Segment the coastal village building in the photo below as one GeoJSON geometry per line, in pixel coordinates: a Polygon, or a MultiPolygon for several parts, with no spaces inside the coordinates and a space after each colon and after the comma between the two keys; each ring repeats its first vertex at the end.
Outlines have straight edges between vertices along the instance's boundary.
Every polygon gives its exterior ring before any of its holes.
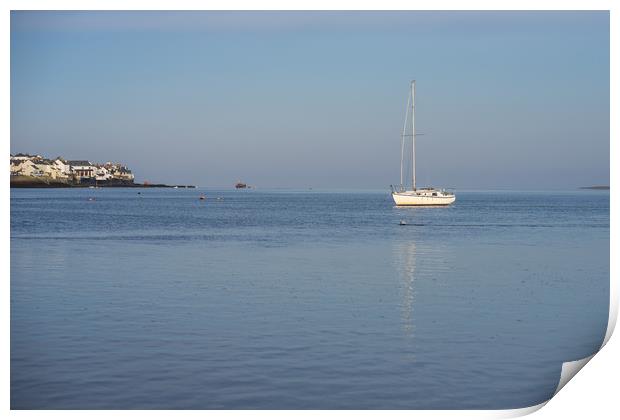
{"type": "Polygon", "coordinates": [[[35,177],[41,177],[42,179],[59,180],[79,182],[86,181],[111,181],[134,182],[134,176],[131,170],[121,164],[108,162],[104,164],[94,164],[86,160],[65,160],[60,157],[53,160],[45,158],[39,155],[20,154],[10,155],[10,172],[11,176],[35,177]]]}
{"type": "Polygon", "coordinates": [[[96,167],[91,164],[91,162],[83,160],[70,160],[66,162],[70,167],[70,172],[74,177],[78,179],[87,178],[91,178],[95,177],[95,173],[96,167]]]}
{"type": "Polygon", "coordinates": [[[39,167],[35,165],[33,161],[26,159],[11,159],[10,163],[11,175],[14,176],[43,176],[43,173],[39,167]]]}
{"type": "Polygon", "coordinates": [[[105,166],[97,166],[95,172],[95,177],[97,181],[104,181],[108,180],[112,178],[112,175],[105,166]]]}
{"type": "Polygon", "coordinates": [[[52,179],[68,179],[69,177],[68,167],[61,158],[57,158],[54,160],[45,159],[39,155],[31,155],[19,154],[11,157],[10,164],[10,172],[12,176],[46,177],[52,179]]]}
{"type": "Polygon", "coordinates": [[[68,178],[70,174],[70,166],[60,157],[59,157],[54,160],[55,166],[62,175],[68,178]]]}
{"type": "Polygon", "coordinates": [[[127,181],[133,181],[134,179],[134,175],[129,169],[124,166],[118,165],[114,165],[111,171],[111,174],[116,178],[121,179],[127,181]]]}
{"type": "Polygon", "coordinates": [[[44,159],[42,158],[34,161],[35,165],[41,170],[43,176],[53,179],[67,179],[69,178],[68,174],[64,172],[65,166],[60,159],[52,160],[44,159]]]}

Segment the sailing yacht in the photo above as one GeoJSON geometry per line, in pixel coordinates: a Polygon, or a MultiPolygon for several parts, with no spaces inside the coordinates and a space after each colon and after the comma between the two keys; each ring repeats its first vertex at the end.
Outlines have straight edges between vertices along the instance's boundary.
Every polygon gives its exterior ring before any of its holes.
{"type": "Polygon", "coordinates": [[[415,129],[415,94],[416,80],[411,81],[411,88],[407,106],[401,141],[401,156],[400,179],[400,185],[396,187],[392,186],[392,196],[397,206],[445,206],[453,203],[456,199],[455,195],[442,189],[438,189],[430,187],[420,188],[416,188],[416,162],[415,141],[417,135],[415,129]],[[405,189],[403,177],[403,168],[405,149],[405,143],[407,124],[409,109],[411,109],[411,123],[412,133],[410,136],[412,140],[412,152],[411,156],[412,164],[412,187],[409,191],[405,189]]]}

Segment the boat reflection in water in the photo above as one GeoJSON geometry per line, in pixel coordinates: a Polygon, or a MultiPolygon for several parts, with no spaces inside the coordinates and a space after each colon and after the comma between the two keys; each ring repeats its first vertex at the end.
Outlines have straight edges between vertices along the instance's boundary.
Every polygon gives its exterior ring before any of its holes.
{"type": "Polygon", "coordinates": [[[396,270],[400,278],[400,289],[402,294],[401,313],[401,317],[404,335],[408,339],[414,338],[414,307],[416,292],[415,294],[416,272],[416,243],[412,241],[404,243],[396,244],[394,248],[394,257],[396,270]]]}
{"type": "MultiPolygon", "coordinates": [[[[422,240],[405,240],[395,244],[393,248],[393,259],[396,273],[399,279],[398,285],[400,302],[400,315],[404,340],[416,345],[416,353],[419,353],[421,343],[420,336],[430,334],[437,327],[444,324],[447,307],[446,296],[447,289],[443,286],[448,279],[453,265],[453,256],[449,248],[442,244],[432,244],[422,240]]],[[[408,230],[407,235],[414,235],[414,229],[404,228],[408,230]]]]}

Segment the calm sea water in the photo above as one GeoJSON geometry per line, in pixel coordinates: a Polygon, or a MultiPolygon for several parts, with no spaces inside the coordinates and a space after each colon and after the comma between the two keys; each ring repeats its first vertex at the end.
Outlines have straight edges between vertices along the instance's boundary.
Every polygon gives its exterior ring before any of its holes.
{"type": "Polygon", "coordinates": [[[202,190],[135,189],[11,190],[11,408],[16,409],[336,409],[347,408],[400,409],[517,408],[539,403],[554,394],[563,362],[588,356],[599,348],[606,330],[609,301],[609,193],[597,191],[555,192],[459,192],[456,204],[447,208],[395,208],[386,192],[206,191],[207,200],[197,200],[202,190]]]}

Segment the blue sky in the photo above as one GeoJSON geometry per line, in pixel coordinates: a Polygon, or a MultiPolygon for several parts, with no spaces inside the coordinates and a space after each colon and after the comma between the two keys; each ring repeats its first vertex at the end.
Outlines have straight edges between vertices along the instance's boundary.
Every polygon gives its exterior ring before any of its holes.
{"type": "Polygon", "coordinates": [[[609,14],[605,12],[11,12],[11,153],[25,152],[96,161],[123,161],[133,169],[139,181],[196,184],[202,186],[230,186],[239,179],[259,187],[324,188],[384,188],[399,181],[400,138],[410,78],[417,79],[417,131],[426,134],[418,140],[418,184],[462,188],[558,189],[609,183],[609,14]]]}

